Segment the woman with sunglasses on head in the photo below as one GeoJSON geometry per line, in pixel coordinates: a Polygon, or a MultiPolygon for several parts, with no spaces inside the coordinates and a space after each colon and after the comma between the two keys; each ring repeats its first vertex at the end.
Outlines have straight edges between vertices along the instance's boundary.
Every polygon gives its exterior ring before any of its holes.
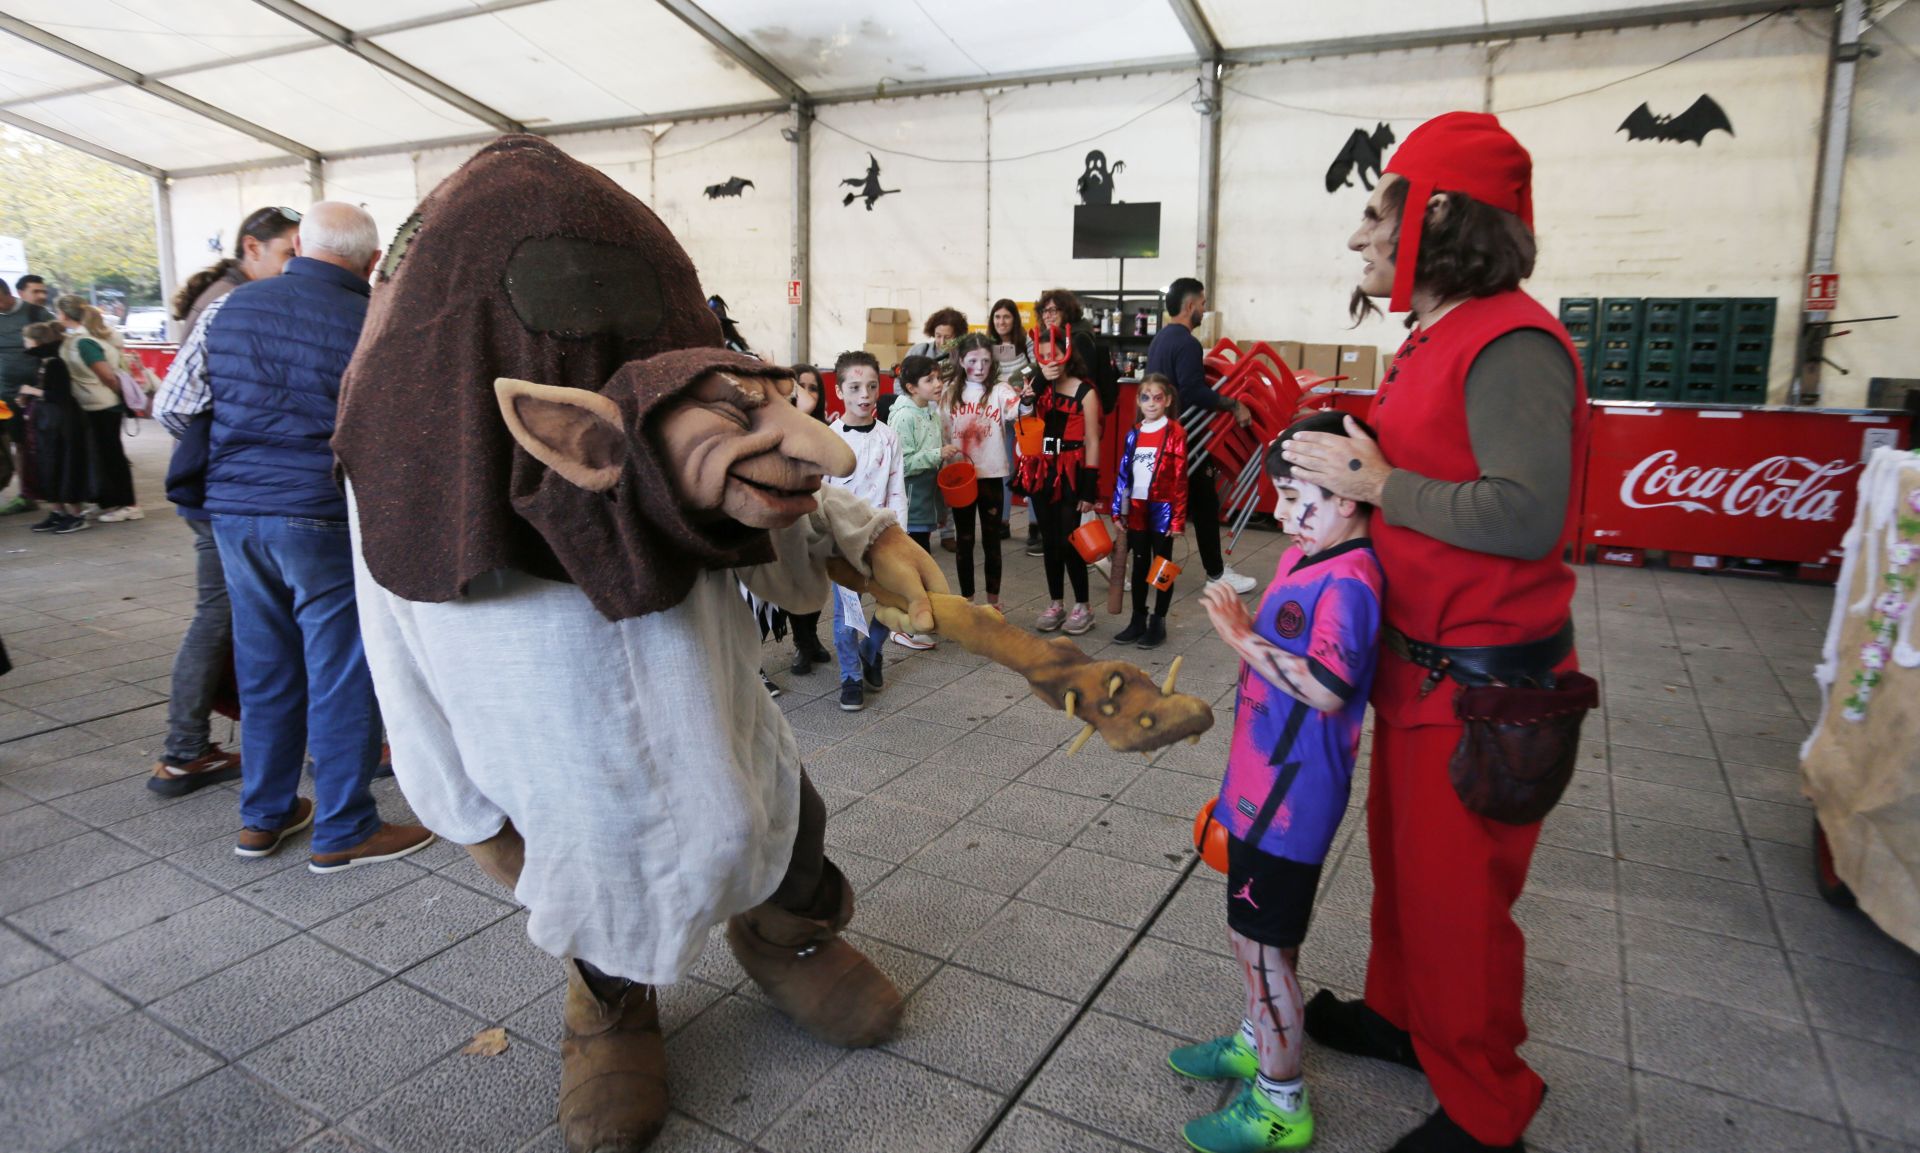
{"type": "Polygon", "coordinates": [[[179,289],[172,301],[172,316],[184,325],[179,337],[183,343],[197,325],[199,317],[210,304],[241,284],[278,275],[294,254],[294,241],[302,214],[288,207],[263,207],[254,211],[242,221],[235,241],[234,254],[192,275],[179,289]]]}

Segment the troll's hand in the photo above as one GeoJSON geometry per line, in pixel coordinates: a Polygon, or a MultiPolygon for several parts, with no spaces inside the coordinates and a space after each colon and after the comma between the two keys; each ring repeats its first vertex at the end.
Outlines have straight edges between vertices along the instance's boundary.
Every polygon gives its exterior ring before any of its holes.
{"type": "Polygon", "coordinates": [[[936,626],[929,594],[949,592],[949,585],[937,562],[896,525],[885,530],[870,545],[865,559],[872,574],[872,582],[906,600],[908,607],[905,612],[882,605],[876,609],[876,619],[892,630],[911,633],[932,633],[936,626]]]}

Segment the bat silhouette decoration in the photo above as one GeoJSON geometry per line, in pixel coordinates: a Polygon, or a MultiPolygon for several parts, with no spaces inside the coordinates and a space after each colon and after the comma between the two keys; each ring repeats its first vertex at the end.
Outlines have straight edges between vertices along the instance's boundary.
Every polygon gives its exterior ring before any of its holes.
{"type": "MultiPolygon", "coordinates": [[[[1046,640],[1006,622],[1000,614],[955,595],[937,593],[930,596],[938,634],[1025,677],[1035,696],[1085,725],[1067,748],[1075,755],[1097,731],[1114,751],[1149,753],[1184,739],[1196,740],[1213,725],[1212,707],[1203,699],[1174,691],[1181,657],[1171,663],[1164,687],[1155,684],[1140,667],[1121,661],[1091,659],[1066,637],[1046,640]]],[[[873,593],[881,604],[904,611],[907,603],[892,592],[871,584],[842,559],[828,560],[829,577],[846,588],[873,593]]]]}
{"type": "Polygon", "coordinates": [[[1676,116],[1664,117],[1655,115],[1645,101],[1630,114],[1616,130],[1628,132],[1630,141],[1648,139],[1671,142],[1692,142],[1698,147],[1703,146],[1704,139],[1713,130],[1724,130],[1730,137],[1736,134],[1725,112],[1710,95],[1703,94],[1683,112],[1676,116]]]}
{"type": "Polygon", "coordinates": [[[1397,140],[1389,124],[1380,121],[1372,135],[1361,129],[1355,128],[1327,171],[1324,185],[1329,193],[1334,193],[1343,187],[1351,187],[1353,175],[1358,174],[1365,188],[1371,191],[1380,175],[1386,152],[1397,140]],[[1374,178],[1370,179],[1367,174],[1370,169],[1374,178]]]}
{"type": "Polygon", "coordinates": [[[869,152],[869,165],[865,177],[846,178],[841,181],[840,185],[855,187],[858,191],[846,195],[843,199],[843,207],[851,205],[856,199],[864,199],[866,209],[871,212],[876,201],[882,196],[900,191],[896,189],[883,189],[880,184],[880,165],[873,155],[869,152]]]}
{"type": "Polygon", "coordinates": [[[728,198],[739,198],[745,189],[756,187],[752,181],[735,175],[725,182],[706,186],[704,196],[709,199],[728,198]]]}

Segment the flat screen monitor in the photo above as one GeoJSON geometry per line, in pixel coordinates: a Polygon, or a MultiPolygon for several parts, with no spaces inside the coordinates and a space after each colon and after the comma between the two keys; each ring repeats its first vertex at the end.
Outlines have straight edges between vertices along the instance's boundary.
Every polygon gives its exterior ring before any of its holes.
{"type": "Polygon", "coordinates": [[[1118,203],[1107,205],[1077,205],[1074,210],[1073,259],[1152,258],[1158,255],[1160,231],[1160,202],[1145,203],[1118,203]]]}

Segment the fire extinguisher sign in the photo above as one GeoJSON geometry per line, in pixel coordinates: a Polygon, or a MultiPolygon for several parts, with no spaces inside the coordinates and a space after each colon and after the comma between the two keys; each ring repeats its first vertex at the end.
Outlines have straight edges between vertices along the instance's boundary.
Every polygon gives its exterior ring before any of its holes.
{"type": "Polygon", "coordinates": [[[1816,273],[1808,275],[1806,288],[1805,311],[1812,312],[1825,312],[1834,310],[1837,306],[1839,275],[1834,273],[1816,273]]]}

